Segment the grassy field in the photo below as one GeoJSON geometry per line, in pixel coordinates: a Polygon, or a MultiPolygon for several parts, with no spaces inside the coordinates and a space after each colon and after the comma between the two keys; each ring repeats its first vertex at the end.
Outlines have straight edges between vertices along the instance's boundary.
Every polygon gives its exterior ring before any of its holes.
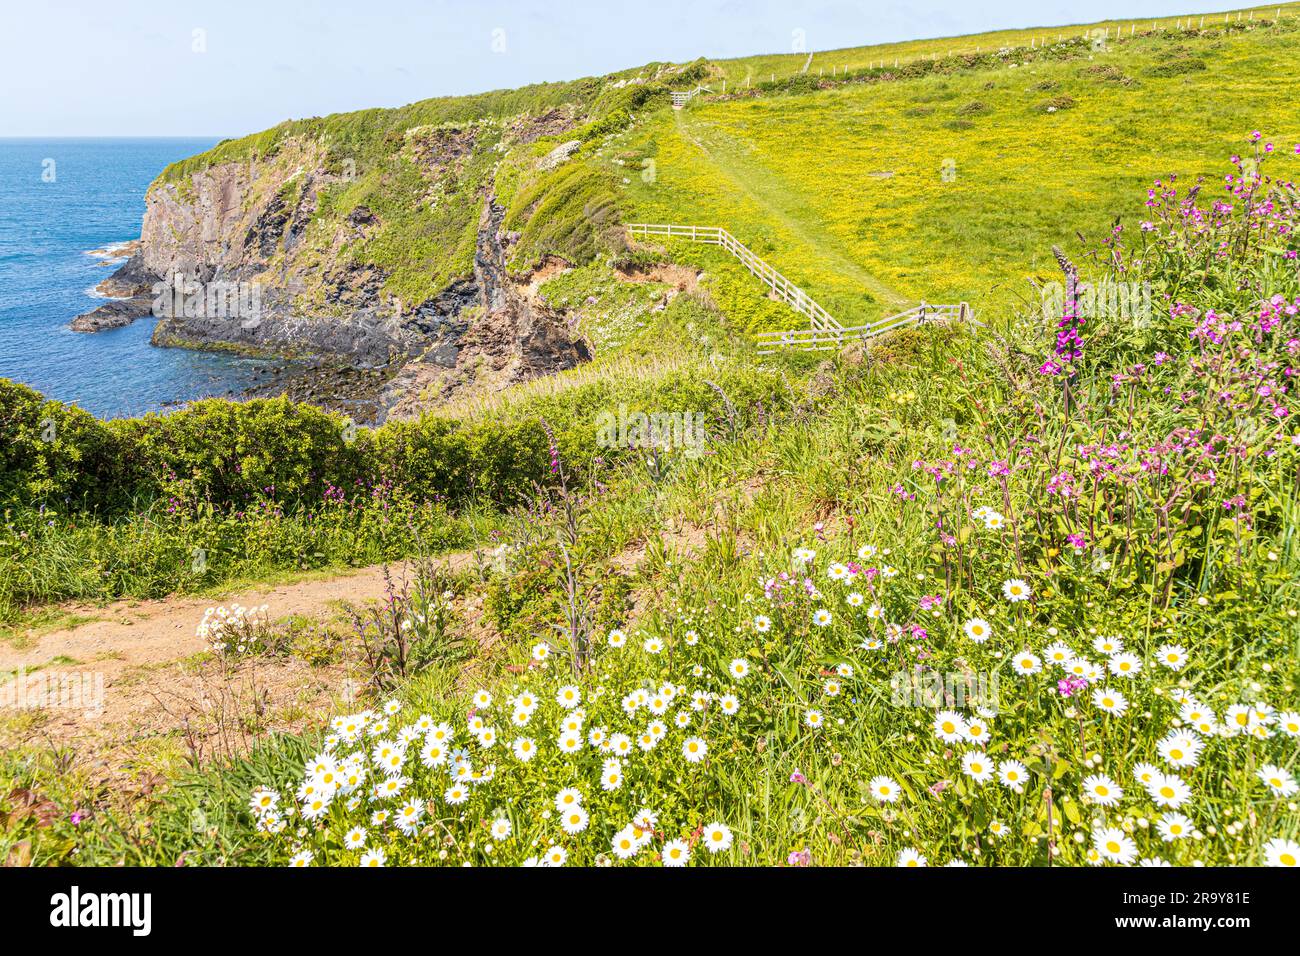
{"type": "MultiPolygon", "coordinates": [[[[1113,43],[1105,52],[1077,51],[1067,60],[1044,58],[1015,68],[977,69],[913,79],[854,84],[815,93],[695,102],[684,111],[658,113],[626,137],[628,153],[654,162],[654,177],[632,176],[626,189],[637,221],[721,224],[814,296],[847,326],[917,301],[973,303],[980,315],[996,317],[1035,295],[1030,278],[1059,279],[1050,247],[1080,248],[1077,232],[1096,244],[1118,220],[1132,233],[1147,216],[1140,193],[1154,179],[1177,173],[1184,181],[1217,177],[1216,164],[1251,129],[1270,127],[1283,140],[1300,137],[1300,122],[1291,106],[1300,96],[1300,81],[1288,66],[1298,34],[1261,29],[1188,38],[1164,34],[1113,43]]],[[[790,317],[768,311],[767,322],[790,317]]]]}
{"type": "Polygon", "coordinates": [[[1236,23],[1268,22],[1300,16],[1300,4],[1286,3],[1200,15],[1098,21],[1065,26],[1002,30],[973,35],[911,40],[894,43],[826,50],[818,37],[792,35],[791,43],[802,40],[803,52],[786,52],[715,61],[729,90],[802,75],[825,77],[876,67],[892,67],[945,56],[989,53],[1008,48],[1049,46],[1070,38],[1087,36],[1090,42],[1099,34],[1106,41],[1148,32],[1200,30],[1223,32],[1224,27],[1236,23]]]}

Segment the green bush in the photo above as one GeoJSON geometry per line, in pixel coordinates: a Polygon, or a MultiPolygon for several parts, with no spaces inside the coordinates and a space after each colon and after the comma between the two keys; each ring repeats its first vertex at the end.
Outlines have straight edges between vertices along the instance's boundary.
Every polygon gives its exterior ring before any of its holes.
{"type": "Polygon", "coordinates": [[[103,423],[79,408],[48,400],[28,387],[0,378],[0,502],[66,502],[99,504],[106,489],[102,486],[117,459],[117,444],[113,434],[103,423]]]}
{"type": "Polygon", "coordinates": [[[241,504],[261,495],[280,501],[318,496],[325,482],[346,486],[361,476],[360,457],[351,445],[354,434],[345,418],[281,398],[236,403],[215,399],[196,402],[179,413],[116,421],[110,426],[129,450],[138,492],[161,494],[185,500],[203,500],[221,504],[241,504]]]}
{"type": "Polygon", "coordinates": [[[1039,103],[1037,109],[1041,112],[1048,113],[1070,109],[1077,105],[1077,101],[1071,96],[1067,94],[1062,94],[1039,103]]]}
{"type": "Polygon", "coordinates": [[[507,228],[521,232],[520,242],[512,258],[512,267],[529,268],[545,255],[555,255],[575,263],[586,263],[602,253],[615,253],[627,247],[622,227],[624,216],[612,176],[601,167],[571,161],[557,169],[541,175],[521,187],[511,203],[506,222],[507,228]]]}

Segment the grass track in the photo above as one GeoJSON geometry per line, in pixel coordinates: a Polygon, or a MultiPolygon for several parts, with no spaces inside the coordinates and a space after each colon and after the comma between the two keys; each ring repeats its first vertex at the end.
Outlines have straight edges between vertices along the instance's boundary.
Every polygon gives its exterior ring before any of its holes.
{"type": "MultiPolygon", "coordinates": [[[[792,234],[797,240],[796,250],[835,271],[846,281],[859,285],[887,307],[906,308],[909,300],[886,285],[864,268],[833,234],[811,228],[809,224],[817,213],[806,197],[791,189],[789,183],[763,163],[755,151],[723,130],[684,110],[676,112],[674,117],[681,135],[696,146],[716,173],[743,193],[786,233],[792,234]]],[[[782,268],[797,270],[798,254],[777,249],[776,258],[786,264],[782,268]]]]}

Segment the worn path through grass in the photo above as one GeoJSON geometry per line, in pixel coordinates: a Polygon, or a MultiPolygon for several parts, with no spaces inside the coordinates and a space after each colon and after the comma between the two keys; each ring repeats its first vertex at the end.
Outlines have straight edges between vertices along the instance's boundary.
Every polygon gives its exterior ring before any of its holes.
{"type": "MultiPolygon", "coordinates": [[[[148,601],[122,601],[94,610],[95,618],[86,622],[81,605],[55,609],[70,622],[19,644],[0,643],[0,680],[16,692],[21,680],[24,695],[57,695],[57,699],[0,713],[0,748],[62,754],[78,772],[95,781],[116,781],[119,786],[138,786],[197,761],[235,756],[271,732],[298,732],[329,711],[354,669],[342,655],[314,661],[295,654],[252,657],[226,663],[213,656],[195,630],[206,609],[215,603],[266,606],[269,620],[331,628],[346,604],[361,605],[386,597],[388,574],[398,587],[415,574],[411,562],[401,562],[294,581],[250,587],[217,602],[205,596],[179,595],[148,601]]],[[[474,552],[456,552],[433,559],[434,564],[453,573],[472,566],[474,552]]]]}
{"type": "MultiPolygon", "coordinates": [[[[387,565],[377,565],[338,575],[310,579],[234,594],[224,601],[186,595],[141,601],[120,601],[99,609],[77,608],[95,615],[95,620],[47,632],[21,645],[0,643],[0,674],[17,670],[49,667],[51,661],[72,660],[82,665],[100,661],[116,665],[157,663],[189,656],[206,649],[194,632],[205,610],[217,603],[238,603],[250,608],[266,604],[271,621],[290,616],[319,618],[342,602],[361,603],[385,595],[385,567],[399,583],[410,568],[402,562],[387,565]]],[[[459,572],[472,564],[473,552],[457,552],[435,558],[435,564],[459,572]]]]}
{"type": "MultiPolygon", "coordinates": [[[[731,138],[717,127],[691,117],[688,110],[675,111],[676,128],[679,135],[695,146],[719,177],[747,196],[784,230],[794,235],[809,253],[822,260],[820,271],[833,271],[865,289],[888,311],[900,311],[914,304],[871,274],[842,247],[831,233],[815,226],[816,212],[800,202],[787,181],[750,156],[751,149],[731,138]]],[[[774,256],[765,256],[778,269],[797,281],[790,266],[779,264],[778,260],[800,254],[801,250],[791,249],[774,256]]],[[[834,315],[845,325],[855,324],[851,316],[834,315]]],[[[702,223],[706,225],[721,225],[734,233],[736,226],[726,223],[702,223]]],[[[736,235],[741,242],[746,242],[744,235],[736,235]]]]}

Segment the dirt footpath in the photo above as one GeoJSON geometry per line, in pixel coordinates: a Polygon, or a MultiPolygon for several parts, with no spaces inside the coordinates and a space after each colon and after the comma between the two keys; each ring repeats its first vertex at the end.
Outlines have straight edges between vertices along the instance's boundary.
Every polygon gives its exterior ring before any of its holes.
{"type": "MultiPolygon", "coordinates": [[[[21,646],[0,642],[0,747],[47,746],[75,754],[75,766],[97,781],[144,780],[179,762],[233,755],[265,732],[295,732],[312,723],[344,694],[350,665],[336,660],[312,663],[293,656],[249,658],[234,663],[213,657],[195,631],[207,608],[219,605],[265,606],[271,622],[290,618],[338,628],[342,602],[358,605],[386,596],[384,565],[352,572],[230,594],[221,600],[180,596],[141,601],[121,601],[105,607],[66,605],[61,610],[98,619],[40,635],[21,646]]],[[[435,564],[456,572],[471,565],[474,555],[466,551],[437,558],[435,564]]],[[[401,562],[388,567],[399,587],[411,569],[401,562]]]]}

